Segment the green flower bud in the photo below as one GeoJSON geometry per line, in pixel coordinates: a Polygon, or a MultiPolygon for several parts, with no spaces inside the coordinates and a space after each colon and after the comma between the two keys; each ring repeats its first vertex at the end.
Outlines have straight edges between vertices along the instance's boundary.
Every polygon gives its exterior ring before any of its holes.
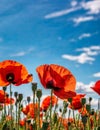
{"type": "Polygon", "coordinates": [[[32,92],[33,90],[34,94],[37,89],[37,83],[33,82],[35,83],[32,83],[32,92]]]}
{"type": "Polygon", "coordinates": [[[89,113],[91,109],[91,105],[87,104],[86,105],[86,109],[89,113]]]}
{"type": "Polygon", "coordinates": [[[21,102],[23,98],[23,94],[18,94],[18,98],[20,102],[21,102]]]}
{"type": "Polygon", "coordinates": [[[82,98],[81,101],[82,105],[85,105],[86,101],[86,98],[82,98]]]}
{"type": "Polygon", "coordinates": [[[42,94],[42,90],[40,89],[38,89],[36,94],[39,100],[41,98],[42,94]]]}

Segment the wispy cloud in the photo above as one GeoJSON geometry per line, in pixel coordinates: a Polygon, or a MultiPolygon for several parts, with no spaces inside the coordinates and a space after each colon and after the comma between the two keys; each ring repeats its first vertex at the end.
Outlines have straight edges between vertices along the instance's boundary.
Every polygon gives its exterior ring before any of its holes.
{"type": "Polygon", "coordinates": [[[81,40],[85,38],[91,37],[91,34],[89,33],[84,33],[77,38],[80,40],[81,40]]]}
{"type": "Polygon", "coordinates": [[[89,84],[85,84],[82,82],[77,82],[76,87],[77,85],[76,90],[77,91],[81,93],[92,93],[93,91],[91,88],[92,85],[93,87],[94,83],[95,82],[90,82],[89,84]]]}
{"type": "Polygon", "coordinates": [[[100,72],[96,72],[98,73],[94,73],[93,76],[94,77],[100,78],[100,72]]]}
{"type": "Polygon", "coordinates": [[[74,55],[63,54],[62,57],[63,58],[68,60],[75,61],[81,64],[87,63],[91,64],[94,60],[95,62],[95,58],[92,56],[95,56],[99,54],[100,54],[100,46],[92,46],[88,47],[80,48],[76,49],[76,51],[82,51],[82,53],[81,54],[76,56],[74,55]]]}
{"type": "Polygon", "coordinates": [[[92,46],[88,47],[85,47],[76,49],[76,51],[81,51],[85,53],[90,56],[94,56],[100,54],[100,46],[92,46]]]}
{"type": "Polygon", "coordinates": [[[92,16],[86,16],[82,17],[74,18],[73,21],[76,25],[80,24],[80,23],[89,21],[94,20],[94,17],[92,16]]]}
{"type": "Polygon", "coordinates": [[[100,0],[95,0],[87,2],[82,2],[81,5],[85,10],[88,10],[87,14],[96,14],[100,13],[100,0]]]}
{"type": "Polygon", "coordinates": [[[48,19],[58,17],[69,14],[70,13],[78,10],[79,9],[81,8],[79,7],[74,7],[72,8],[63,10],[55,12],[48,14],[45,16],[43,17],[46,19],[48,19]]]}
{"type": "Polygon", "coordinates": [[[62,58],[67,59],[73,61],[75,61],[81,64],[88,63],[92,64],[91,63],[95,60],[94,58],[89,56],[85,53],[81,53],[81,54],[77,56],[69,55],[66,54],[62,55],[62,58]]]}
{"type": "Polygon", "coordinates": [[[78,3],[78,2],[74,0],[72,1],[71,2],[71,6],[73,7],[77,5],[78,3]]]}
{"type": "Polygon", "coordinates": [[[34,50],[34,48],[30,48],[26,51],[22,51],[9,55],[12,57],[20,57],[30,53],[34,50]]]}

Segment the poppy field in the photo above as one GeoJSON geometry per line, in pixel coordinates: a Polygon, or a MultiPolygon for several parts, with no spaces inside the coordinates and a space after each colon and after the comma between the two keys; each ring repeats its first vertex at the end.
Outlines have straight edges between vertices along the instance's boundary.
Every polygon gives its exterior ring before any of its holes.
{"type": "MultiPolygon", "coordinates": [[[[28,73],[28,71],[24,65],[16,61],[10,60],[7,60],[0,62],[0,88],[1,86],[0,93],[0,130],[100,130],[100,99],[98,99],[98,105],[96,109],[92,109],[92,97],[89,97],[88,101],[87,103],[86,94],[78,93],[76,91],[76,82],[77,82],[75,77],[71,72],[71,71],[64,67],[56,64],[46,64],[38,66],[36,69],[37,74],[41,84],[45,90],[46,91],[50,91],[50,95],[48,95],[44,98],[42,98],[43,96],[43,90],[38,88],[38,83],[34,82],[34,77],[33,75],[28,73]],[[31,100],[31,96],[27,96],[26,100],[24,100],[23,95],[23,93],[18,93],[17,91],[13,92],[12,89],[13,86],[19,86],[28,83],[32,84],[31,85],[31,90],[33,94],[31,100]],[[8,94],[7,89],[9,89],[9,93],[8,94]]],[[[91,88],[95,92],[99,95],[100,95],[100,80],[98,80],[91,88]]]]}

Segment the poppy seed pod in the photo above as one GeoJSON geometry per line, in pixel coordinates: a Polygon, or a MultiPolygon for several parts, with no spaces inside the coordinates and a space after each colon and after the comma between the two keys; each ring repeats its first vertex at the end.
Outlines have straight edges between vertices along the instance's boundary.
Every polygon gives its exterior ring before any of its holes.
{"type": "Polygon", "coordinates": [[[92,97],[89,97],[89,102],[93,101],[92,100],[92,97]]]}
{"type": "Polygon", "coordinates": [[[23,94],[18,94],[18,98],[20,102],[21,102],[23,98],[23,94]]]}
{"type": "Polygon", "coordinates": [[[27,97],[27,101],[29,104],[30,100],[31,100],[29,96],[27,97]]]}
{"type": "Polygon", "coordinates": [[[68,98],[68,100],[71,104],[72,102],[72,98],[68,98]]]}
{"type": "Polygon", "coordinates": [[[91,105],[87,104],[86,105],[86,109],[89,113],[91,109],[91,105]]]}
{"type": "Polygon", "coordinates": [[[18,95],[18,92],[14,92],[14,95],[16,99],[18,95]]]}
{"type": "Polygon", "coordinates": [[[36,94],[39,100],[41,98],[42,94],[42,93],[41,89],[38,89],[36,94]]]}
{"type": "Polygon", "coordinates": [[[82,98],[81,101],[82,105],[85,105],[86,101],[86,98],[82,98]]]}
{"type": "Polygon", "coordinates": [[[37,89],[37,83],[33,82],[35,83],[32,83],[32,90],[34,93],[37,89]]]}
{"type": "Polygon", "coordinates": [[[3,87],[3,90],[6,91],[7,87],[3,87]]]}

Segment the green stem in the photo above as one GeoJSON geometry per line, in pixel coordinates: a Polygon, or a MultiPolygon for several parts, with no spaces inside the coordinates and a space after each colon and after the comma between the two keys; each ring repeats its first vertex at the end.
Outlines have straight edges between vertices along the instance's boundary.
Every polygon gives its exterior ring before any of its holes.
{"type": "Polygon", "coordinates": [[[11,83],[10,86],[10,106],[11,118],[10,126],[10,130],[12,130],[13,126],[11,125],[13,125],[12,120],[12,101],[11,103],[12,96],[12,92],[11,83]]]}
{"type": "Polygon", "coordinates": [[[52,102],[53,90],[51,88],[51,94],[50,107],[50,130],[52,130],[52,102]]]}

